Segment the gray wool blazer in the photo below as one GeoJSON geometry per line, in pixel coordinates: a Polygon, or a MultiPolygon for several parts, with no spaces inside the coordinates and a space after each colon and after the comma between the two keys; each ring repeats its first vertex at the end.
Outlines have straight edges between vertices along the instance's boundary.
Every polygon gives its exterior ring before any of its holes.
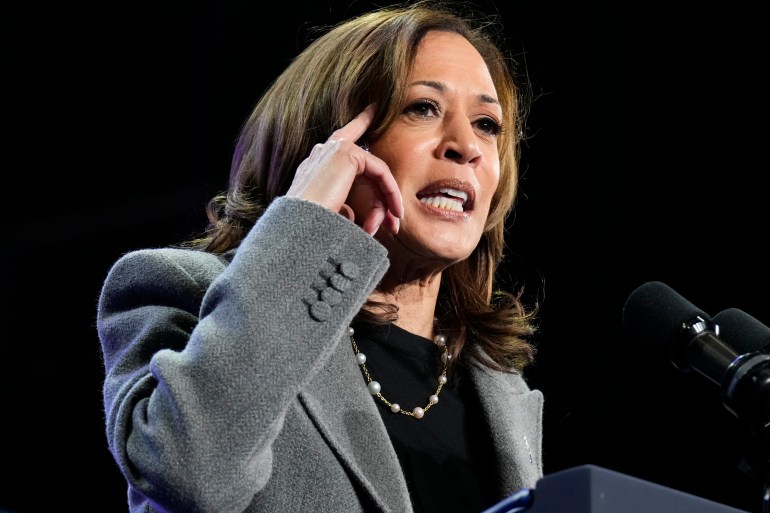
{"type": "MultiPolygon", "coordinates": [[[[98,300],[97,325],[106,371],[103,390],[107,439],[110,450],[128,485],[128,509],[133,512],[375,512],[412,513],[406,482],[374,400],[366,389],[345,330],[387,269],[387,252],[377,241],[343,217],[310,202],[283,197],[274,201],[237,249],[223,256],[185,249],[159,248],[133,251],[122,256],[109,271],[98,300]]],[[[541,476],[542,393],[530,389],[519,374],[502,374],[477,365],[471,373],[496,451],[500,499],[535,483],[541,476]]]]}

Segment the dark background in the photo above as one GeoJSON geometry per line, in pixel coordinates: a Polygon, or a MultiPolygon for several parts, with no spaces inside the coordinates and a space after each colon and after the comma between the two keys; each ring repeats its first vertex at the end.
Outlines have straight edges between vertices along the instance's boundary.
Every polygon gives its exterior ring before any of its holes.
{"type": "MultiPolygon", "coordinates": [[[[538,363],[528,372],[532,384],[546,395],[545,452],[546,474],[588,462],[742,509],[759,512],[761,489],[738,466],[752,446],[742,423],[722,406],[716,385],[697,374],[676,371],[664,355],[628,337],[623,328],[621,310],[630,292],[647,280],[663,281],[710,315],[735,306],[769,325],[767,247],[767,101],[761,15],[737,4],[689,2],[586,2],[519,0],[479,0],[476,5],[500,11],[510,47],[534,92],[523,155],[519,202],[511,219],[505,274],[523,279],[530,297],[543,299],[538,363]]],[[[308,26],[335,22],[373,6],[375,2],[324,1],[163,3],[29,3],[6,13],[5,117],[6,161],[3,177],[4,299],[0,370],[0,511],[32,513],[89,505],[99,511],[126,511],[125,485],[106,448],[101,403],[102,362],[94,322],[99,288],[112,262],[127,250],[179,242],[204,226],[203,203],[225,185],[234,137],[259,95],[309,40],[308,26]]]]}

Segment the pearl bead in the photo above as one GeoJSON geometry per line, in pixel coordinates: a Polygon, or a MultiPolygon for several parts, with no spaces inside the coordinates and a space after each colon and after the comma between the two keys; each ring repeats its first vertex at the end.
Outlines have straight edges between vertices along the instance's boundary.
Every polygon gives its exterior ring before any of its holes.
{"type": "Polygon", "coordinates": [[[442,334],[438,334],[440,335],[436,335],[434,339],[435,343],[441,347],[444,347],[446,344],[446,337],[442,334]]]}
{"type": "Polygon", "coordinates": [[[400,412],[401,408],[399,407],[401,406],[396,403],[393,403],[390,408],[390,409],[393,413],[397,413],[400,412]]]}
{"type": "Polygon", "coordinates": [[[439,400],[437,395],[432,395],[428,397],[430,404],[436,404],[439,400]]]}
{"type": "Polygon", "coordinates": [[[441,355],[442,364],[443,363],[447,363],[447,361],[451,359],[451,355],[450,357],[449,353],[446,352],[441,355]]]}
{"type": "Polygon", "coordinates": [[[348,336],[352,336],[354,333],[354,329],[352,327],[348,327],[347,330],[347,332],[348,336]]]}
{"type": "Polygon", "coordinates": [[[358,352],[360,353],[356,353],[356,359],[358,364],[361,365],[365,363],[366,361],[366,357],[364,353],[358,352]]]}
{"type": "Polygon", "coordinates": [[[413,413],[415,418],[419,419],[423,417],[425,412],[424,411],[423,409],[419,407],[414,407],[412,414],[413,413]]]}
{"type": "Polygon", "coordinates": [[[438,381],[439,383],[443,385],[447,383],[447,379],[446,375],[443,374],[439,376],[438,381]]]}
{"type": "Polygon", "coordinates": [[[371,395],[376,395],[380,392],[381,388],[380,384],[376,381],[370,381],[367,386],[371,395]]]}

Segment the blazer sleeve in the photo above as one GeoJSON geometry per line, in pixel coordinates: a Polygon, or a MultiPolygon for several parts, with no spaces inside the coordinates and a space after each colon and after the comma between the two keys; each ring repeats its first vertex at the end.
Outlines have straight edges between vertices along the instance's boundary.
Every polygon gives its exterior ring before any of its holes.
{"type": "Polygon", "coordinates": [[[340,215],[301,199],[277,198],[241,243],[229,264],[220,256],[187,249],[150,249],[131,252],[120,258],[108,272],[98,301],[97,326],[105,364],[104,400],[108,446],[129,484],[130,495],[137,492],[166,511],[242,511],[270,478],[272,457],[271,446],[282,427],[285,412],[298,393],[323,366],[353,318],[388,267],[386,250],[364,231],[340,215]]]}

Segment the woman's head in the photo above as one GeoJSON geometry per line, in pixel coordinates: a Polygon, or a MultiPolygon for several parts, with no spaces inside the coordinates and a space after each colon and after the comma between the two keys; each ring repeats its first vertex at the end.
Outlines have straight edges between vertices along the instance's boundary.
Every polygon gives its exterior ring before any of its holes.
{"type": "Polygon", "coordinates": [[[522,98],[510,70],[510,60],[498,47],[488,31],[490,20],[462,16],[435,2],[416,2],[408,5],[386,7],[338,24],[312,42],[273,83],[260,100],[245,123],[239,136],[231,168],[229,199],[220,198],[216,219],[229,235],[213,233],[215,239],[212,249],[229,249],[237,244],[264,207],[287,190],[298,166],[316,143],[325,141],[332,132],[346,123],[370,103],[378,104],[377,116],[366,138],[371,144],[397,118],[403,106],[407,77],[420,42],[428,32],[438,30],[458,33],[467,39],[480,53],[488,67],[502,108],[504,131],[498,138],[500,165],[500,183],[493,198],[485,235],[502,248],[503,223],[513,203],[516,188],[518,147],[522,123],[522,98]]]}
{"type": "MultiPolygon", "coordinates": [[[[428,277],[467,258],[475,249],[485,229],[492,199],[497,190],[500,174],[498,140],[504,129],[502,108],[497,99],[496,89],[487,67],[477,49],[458,33],[431,29],[421,40],[406,81],[405,92],[397,114],[369,145],[373,154],[386,163],[401,192],[405,215],[397,235],[388,230],[378,230],[376,237],[389,251],[391,266],[388,282],[393,285],[428,277]]],[[[354,182],[347,201],[359,219],[370,209],[371,197],[369,182],[354,182]]]]}
{"type": "Polygon", "coordinates": [[[407,83],[417,51],[427,33],[456,33],[467,40],[483,59],[494,87],[504,130],[495,137],[500,178],[489,202],[489,212],[478,244],[467,258],[449,267],[442,276],[437,312],[443,329],[452,335],[452,356],[458,356],[472,333],[476,343],[468,351],[471,357],[497,368],[521,368],[532,361],[535,350],[523,339],[535,332],[531,322],[534,311],[528,312],[516,296],[506,293],[493,294],[495,274],[503,253],[505,221],[515,199],[519,149],[527,99],[512,70],[512,61],[497,44],[494,19],[479,16],[470,11],[462,13],[434,0],[420,0],[398,6],[385,7],[338,24],[312,42],[271,85],[257,104],[242,128],[233,157],[228,192],[214,198],[209,205],[210,224],[207,236],[197,246],[211,252],[220,253],[236,247],[270,202],[287,192],[298,166],[310,153],[315,144],[325,142],[333,131],[343,126],[371,103],[377,104],[377,112],[370,129],[362,138],[373,147],[402,114],[408,92],[407,83]]]}

